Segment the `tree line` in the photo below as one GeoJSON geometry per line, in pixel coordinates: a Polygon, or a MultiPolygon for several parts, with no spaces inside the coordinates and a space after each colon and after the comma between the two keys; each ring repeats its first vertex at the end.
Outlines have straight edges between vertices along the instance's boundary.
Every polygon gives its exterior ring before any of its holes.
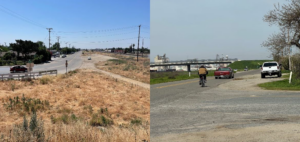
{"type": "Polygon", "coordinates": [[[72,52],[80,51],[73,46],[72,48],[64,47],[66,48],[61,48],[59,44],[60,43],[56,43],[49,49],[48,50],[42,41],[33,42],[29,40],[23,40],[19,39],[21,40],[16,40],[15,39],[16,43],[11,43],[7,46],[0,45],[0,53],[6,52],[2,58],[1,56],[1,60],[21,60],[25,62],[25,61],[32,60],[35,64],[45,62],[51,60],[51,57],[53,53],[49,50],[56,50],[63,53],[68,54],[72,52]],[[15,52],[10,52],[13,51],[15,52]]]}

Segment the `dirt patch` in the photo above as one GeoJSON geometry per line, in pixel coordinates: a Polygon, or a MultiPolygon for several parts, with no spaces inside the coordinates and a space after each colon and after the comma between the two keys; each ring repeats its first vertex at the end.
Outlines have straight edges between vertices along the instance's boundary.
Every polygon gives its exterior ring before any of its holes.
{"type": "Polygon", "coordinates": [[[104,53],[99,53],[99,54],[116,58],[118,58],[114,60],[102,61],[96,64],[96,68],[110,72],[120,75],[142,82],[149,84],[150,84],[150,62],[149,58],[145,58],[139,57],[139,59],[138,63],[136,57],[129,56],[123,55],[114,54],[104,53]]]}
{"type": "Polygon", "coordinates": [[[239,142],[243,141],[244,142],[271,142],[294,141],[299,141],[300,125],[300,124],[296,124],[295,123],[291,124],[271,124],[262,126],[242,128],[238,129],[231,129],[224,127],[220,127],[216,129],[202,132],[187,133],[181,134],[174,134],[166,135],[159,137],[151,138],[152,142],[164,141],[181,142],[185,142],[187,141],[192,142],[196,142],[200,141],[205,142],[218,142],[222,141],[239,142]]]}
{"type": "MultiPolygon", "coordinates": [[[[98,65],[100,64],[98,63],[104,63],[108,61],[106,60],[110,60],[112,59],[114,60],[118,58],[102,55],[102,53],[94,52],[84,52],[84,55],[82,56],[83,62],[80,68],[81,69],[87,69],[91,71],[93,71],[100,72],[112,77],[125,81],[132,84],[140,86],[145,88],[150,89],[150,84],[141,82],[127,77],[126,76],[122,76],[123,73],[119,73],[119,74],[114,73],[110,70],[106,71],[102,69],[100,69],[102,65],[98,65]],[[91,60],[88,60],[88,57],[91,57],[91,60]],[[98,67],[98,68],[95,67],[96,63],[98,67]]],[[[149,78],[148,80],[150,81],[150,75],[145,75],[145,74],[141,77],[144,78],[149,78]]],[[[104,67],[105,65],[105,64],[103,65],[104,67]]],[[[124,72],[123,70],[122,72],[124,72]]]]}
{"type": "Polygon", "coordinates": [[[259,88],[261,87],[256,86],[261,83],[271,82],[274,81],[283,80],[284,78],[271,77],[267,77],[262,79],[260,74],[256,74],[258,75],[251,75],[241,76],[243,77],[232,79],[234,80],[220,85],[219,84],[219,88],[230,90],[234,90],[249,91],[266,91],[266,90],[259,88]]]}

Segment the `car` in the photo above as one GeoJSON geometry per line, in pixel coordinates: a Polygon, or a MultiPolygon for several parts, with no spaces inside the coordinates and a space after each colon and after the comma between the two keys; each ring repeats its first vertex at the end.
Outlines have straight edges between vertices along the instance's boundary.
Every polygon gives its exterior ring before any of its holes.
{"type": "Polygon", "coordinates": [[[248,71],[248,68],[245,68],[244,71],[248,71]]]}
{"type": "Polygon", "coordinates": [[[234,69],[234,71],[239,71],[236,69],[234,69]]]}
{"type": "Polygon", "coordinates": [[[11,74],[12,73],[21,72],[27,72],[28,70],[26,67],[22,66],[12,66],[10,69],[11,74]]]}
{"type": "Polygon", "coordinates": [[[91,60],[91,57],[88,57],[88,60],[91,60]]]}
{"type": "Polygon", "coordinates": [[[65,58],[66,56],[67,55],[63,54],[62,53],[61,58],[65,58]]]}
{"type": "Polygon", "coordinates": [[[281,77],[282,76],[281,69],[281,64],[277,63],[279,62],[273,61],[271,62],[265,62],[262,64],[261,71],[261,78],[265,78],[266,75],[272,76],[273,75],[277,75],[277,77],[281,77]]]}
{"type": "Polygon", "coordinates": [[[228,79],[233,78],[234,78],[234,74],[233,70],[229,67],[219,67],[214,73],[215,79],[224,78],[230,78],[228,79]]]}

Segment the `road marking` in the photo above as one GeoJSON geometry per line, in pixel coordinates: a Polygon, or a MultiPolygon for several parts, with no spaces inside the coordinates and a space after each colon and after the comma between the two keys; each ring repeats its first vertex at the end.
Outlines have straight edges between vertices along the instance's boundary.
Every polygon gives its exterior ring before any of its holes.
{"type": "MultiPolygon", "coordinates": [[[[167,85],[168,86],[155,87],[158,89],[169,87],[181,85],[186,84],[192,83],[199,82],[199,80],[195,81],[186,82],[177,84],[167,85]]],[[[212,79],[208,79],[206,80],[210,80],[212,79]]]]}

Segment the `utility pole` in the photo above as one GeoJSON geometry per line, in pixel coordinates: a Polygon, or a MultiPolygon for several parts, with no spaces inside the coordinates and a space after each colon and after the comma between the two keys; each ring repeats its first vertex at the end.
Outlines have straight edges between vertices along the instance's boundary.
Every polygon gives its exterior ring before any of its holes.
{"type": "Polygon", "coordinates": [[[289,38],[289,27],[288,30],[288,41],[289,45],[288,43],[289,49],[289,69],[291,72],[291,68],[290,55],[290,47],[291,49],[289,38]]]}
{"type": "Polygon", "coordinates": [[[58,44],[59,46],[58,51],[60,47],[60,45],[59,40],[60,36],[57,36],[58,44]]]}
{"type": "Polygon", "coordinates": [[[138,58],[139,46],[140,33],[140,29],[141,25],[139,25],[139,30],[138,39],[138,43],[137,56],[137,61],[138,63],[138,58]]]}
{"type": "Polygon", "coordinates": [[[58,44],[59,42],[59,40],[60,36],[57,36],[58,44]]]}
{"type": "Polygon", "coordinates": [[[49,32],[49,51],[50,49],[50,33],[53,28],[46,28],[49,32]]]}
{"type": "Polygon", "coordinates": [[[142,44],[142,50],[143,48],[142,52],[142,56],[143,58],[144,46],[144,39],[143,37],[142,44]]]}

